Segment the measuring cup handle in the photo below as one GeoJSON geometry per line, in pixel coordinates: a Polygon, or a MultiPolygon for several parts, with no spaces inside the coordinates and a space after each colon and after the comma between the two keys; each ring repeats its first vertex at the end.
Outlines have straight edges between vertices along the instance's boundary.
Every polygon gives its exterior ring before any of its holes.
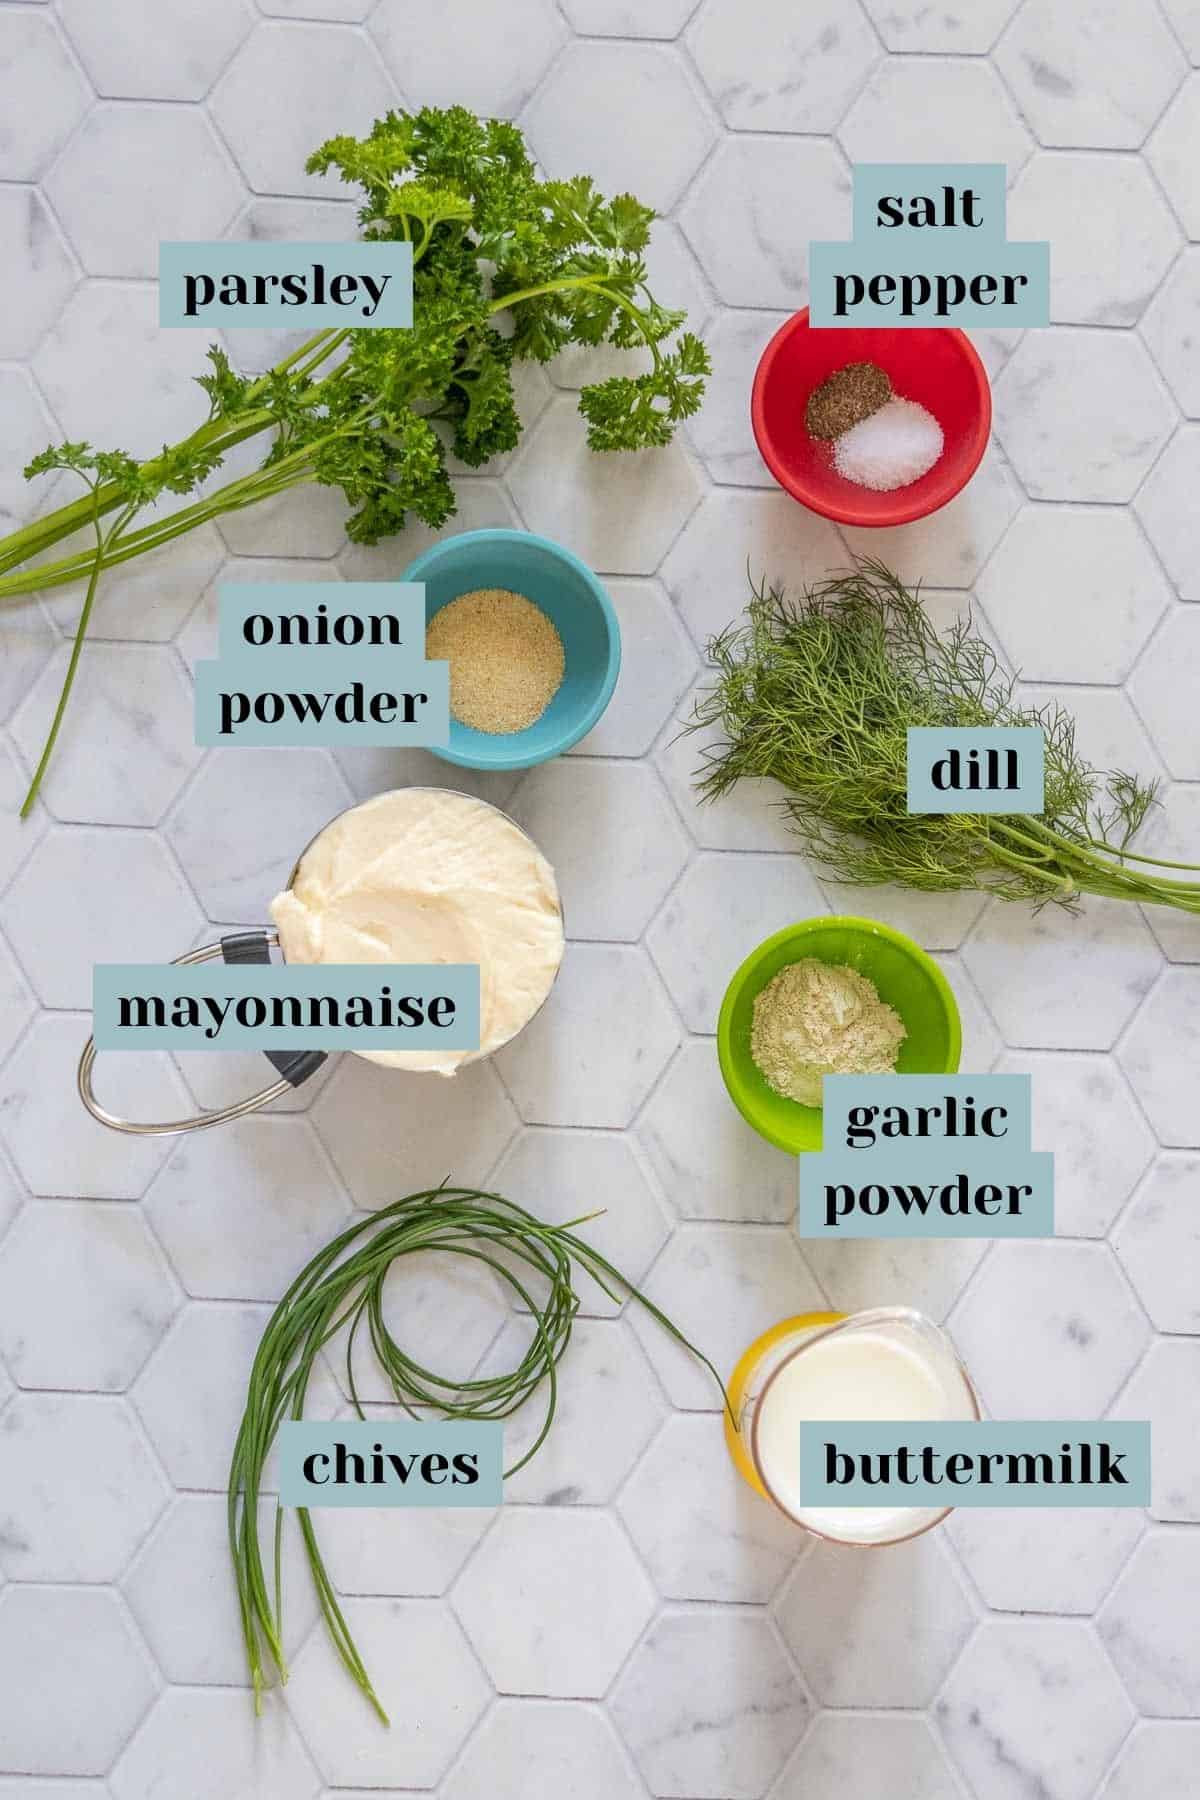
{"type": "MultiPolygon", "coordinates": [[[[178,1135],[194,1130],[203,1129],[252,1114],[302,1084],[327,1060],[323,1052],[266,1052],[267,1058],[282,1077],[253,1095],[222,1108],[201,1111],[189,1118],[158,1122],[136,1122],[125,1119],[102,1106],[93,1092],[92,1074],[97,1053],[94,1038],[90,1035],[80,1055],[77,1073],[77,1089],[85,1109],[101,1124],[123,1133],[138,1136],[178,1135]]],[[[205,945],[172,960],[177,965],[189,965],[220,958],[229,964],[270,962],[270,949],[279,942],[274,929],[257,929],[228,935],[217,943],[205,945]]]]}
{"type": "MultiPolygon", "coordinates": [[[[263,929],[253,929],[225,935],[219,942],[225,964],[269,964],[271,945],[278,942],[277,933],[263,929]]],[[[326,1059],[326,1053],[319,1051],[268,1051],[263,1052],[266,1058],[294,1089],[311,1077],[326,1059]]]]}

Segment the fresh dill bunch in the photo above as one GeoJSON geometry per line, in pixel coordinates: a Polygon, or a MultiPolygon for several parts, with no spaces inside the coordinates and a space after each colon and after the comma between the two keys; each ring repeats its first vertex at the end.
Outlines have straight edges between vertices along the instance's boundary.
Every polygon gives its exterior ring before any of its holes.
{"type": "Polygon", "coordinates": [[[1172,878],[1175,870],[1200,872],[1200,865],[1167,863],[1136,854],[1129,846],[1156,800],[1157,784],[1120,771],[1101,773],[1077,751],[1074,719],[1058,703],[1023,707],[1014,697],[1017,677],[1006,674],[992,649],[964,619],[939,636],[918,597],[879,561],[864,559],[792,597],[766,582],[753,591],[745,616],[710,641],[707,656],[716,676],[684,728],[708,735],[696,786],[705,800],[724,796],[743,777],[771,777],[787,791],[782,806],[800,847],[830,878],[854,885],[896,884],[929,891],[983,889],[1002,898],[1074,907],[1084,892],[1200,911],[1200,883],[1172,878]],[[1045,796],[1042,814],[911,814],[907,808],[907,733],[910,727],[990,727],[1035,726],[1045,734],[1045,796]]]}

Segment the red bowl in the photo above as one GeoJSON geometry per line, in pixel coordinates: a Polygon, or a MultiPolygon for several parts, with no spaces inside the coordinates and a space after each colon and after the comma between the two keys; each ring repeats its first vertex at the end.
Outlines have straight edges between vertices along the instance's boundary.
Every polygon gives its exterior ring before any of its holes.
{"type": "Polygon", "coordinates": [[[773,336],[760,358],[753,385],[751,413],[755,439],[768,468],[783,488],[810,509],[839,523],[872,527],[894,527],[932,514],[958,494],[976,470],[988,442],[991,420],[990,387],[982,361],[961,329],[810,328],[808,308],[793,315],[773,336]],[[920,403],[940,422],[945,439],[942,455],[924,477],[886,493],[855,485],[835,471],[831,443],[811,438],[804,423],[809,393],[832,372],[852,361],[873,361],[889,375],[896,395],[920,403]]]}

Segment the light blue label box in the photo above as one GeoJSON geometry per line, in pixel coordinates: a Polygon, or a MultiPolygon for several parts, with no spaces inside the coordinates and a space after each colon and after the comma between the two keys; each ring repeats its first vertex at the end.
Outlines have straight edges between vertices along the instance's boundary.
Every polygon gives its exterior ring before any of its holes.
{"type": "Polygon", "coordinates": [[[910,814],[946,813],[1041,814],[1044,808],[1044,734],[1038,726],[1015,727],[909,727],[907,733],[907,809],[910,814]],[[971,787],[966,784],[973,779],[995,785],[971,787]]]}
{"type": "Polygon", "coordinates": [[[804,1238],[936,1238],[1049,1237],[1054,1235],[1053,1156],[1046,1152],[1017,1152],[943,1144],[923,1148],[909,1145],[863,1154],[840,1149],[808,1154],[800,1158],[798,1233],[804,1238]]]}
{"type": "Polygon", "coordinates": [[[445,662],[412,662],[406,654],[382,651],[292,649],[245,653],[237,658],[198,662],[194,670],[194,732],[196,744],[241,747],[330,745],[443,746],[449,742],[449,665],[445,662]]]}
{"type": "Polygon", "coordinates": [[[478,1050],[480,1041],[480,981],[478,965],[306,964],[227,965],[211,961],[203,964],[96,964],[93,973],[93,1034],[98,1051],[155,1049],[184,1050],[478,1050]],[[402,1018],[401,1000],[406,996],[420,1002],[421,1023],[353,1025],[344,1022],[351,1001],[367,999],[377,1021],[387,1003],[394,1017],[402,1018]]]}
{"type": "Polygon", "coordinates": [[[322,649],[352,649],[406,656],[416,667],[424,663],[425,623],[425,588],[421,582],[220,582],[218,589],[218,656],[221,661],[270,655],[282,649],[305,648],[319,655],[322,649]]]}
{"type": "Polygon", "coordinates": [[[965,1150],[992,1145],[1002,1155],[1029,1148],[1031,1140],[1031,1082],[1029,1074],[888,1074],[876,1075],[827,1075],[823,1083],[823,1141],[827,1150],[841,1145],[860,1154],[921,1144],[929,1145],[936,1156],[939,1143],[961,1144],[965,1150]],[[917,1108],[941,1108],[940,1120],[927,1113],[928,1135],[918,1138],[917,1108]],[[977,1128],[975,1136],[964,1136],[964,1127],[972,1112],[977,1128]],[[908,1135],[897,1132],[901,1108],[907,1120],[908,1135]],[[947,1138],[952,1101],[956,1135],[947,1138]]]}
{"type": "Polygon", "coordinates": [[[334,1422],[290,1420],[281,1424],[279,1436],[279,1494],[282,1505],[299,1507],[420,1508],[474,1508],[499,1506],[502,1502],[503,1427],[500,1421],[364,1421],[334,1422]]]}
{"type": "Polygon", "coordinates": [[[425,661],[425,592],[420,583],[223,583],[218,592],[218,659],[198,662],[194,673],[194,733],[197,744],[242,747],[330,745],[437,747],[449,743],[449,664],[425,661]]]}
{"type": "Polygon", "coordinates": [[[352,327],[356,329],[411,328],[413,307],[412,245],[404,242],[211,242],[161,242],[159,254],[159,325],[164,327],[215,330],[274,327],[352,327]]]}
{"type": "Polygon", "coordinates": [[[853,170],[853,240],[848,243],[813,242],[809,255],[810,324],[815,327],[1046,326],[1049,322],[1049,246],[1046,242],[1012,243],[1007,242],[1005,168],[1000,164],[863,164],[853,170]],[[939,223],[908,223],[913,201],[926,196],[939,223]],[[967,192],[974,196],[968,223],[967,192]]]}
{"type": "Polygon", "coordinates": [[[838,1421],[804,1422],[799,1427],[800,1495],[803,1506],[869,1507],[1074,1508],[1149,1507],[1151,1490],[1151,1441],[1148,1421],[1020,1421],[1016,1422],[838,1421]],[[925,1447],[930,1451],[929,1479],[901,1480],[896,1472],[898,1451],[909,1452],[908,1472],[923,1478],[925,1447]],[[891,1480],[862,1480],[864,1456],[872,1473],[890,1472],[891,1480]],[[1123,1478],[1101,1483],[1106,1464],[1123,1478]],[[828,1478],[853,1469],[859,1471],[848,1481],[828,1478]],[[852,1462],[832,1459],[829,1448],[852,1462]],[[892,1458],[890,1465],[876,1462],[881,1455],[892,1458]],[[1003,1459],[984,1465],[984,1457],[1003,1459]]]}

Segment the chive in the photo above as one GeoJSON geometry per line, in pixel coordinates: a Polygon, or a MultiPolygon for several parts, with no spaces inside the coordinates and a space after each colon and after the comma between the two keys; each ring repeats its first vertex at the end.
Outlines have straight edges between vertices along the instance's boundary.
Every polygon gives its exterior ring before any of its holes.
{"type": "MultiPolygon", "coordinates": [[[[711,1372],[727,1410],[729,1399],[713,1363],[617,1269],[574,1232],[598,1213],[554,1227],[498,1194],[446,1185],[408,1195],[350,1226],[309,1261],[275,1308],[256,1353],[231,1464],[228,1488],[228,1529],[244,1639],[257,1712],[274,1670],[282,1684],[288,1674],[283,1646],[281,1557],[282,1507],[277,1501],[269,1583],[258,1533],[258,1506],[265,1465],[284,1419],[302,1419],[308,1383],[321,1349],[345,1327],[348,1389],[357,1415],[364,1417],[353,1368],[354,1344],[362,1324],[397,1403],[413,1416],[428,1408],[449,1419],[502,1419],[515,1413],[541,1387],[546,1391],[543,1423],[531,1447],[504,1475],[512,1475],[535,1455],[552,1427],[557,1401],[557,1365],[567,1348],[580,1303],[571,1278],[577,1265],[613,1299],[632,1298],[711,1372]],[[484,1263],[511,1291],[532,1316],[532,1338],[515,1368],[493,1377],[455,1380],[430,1371],[396,1343],[383,1316],[383,1289],[396,1259],[421,1251],[449,1252],[484,1263]],[[539,1304],[529,1290],[543,1280],[547,1297],[539,1304]]],[[[355,1645],[323,1560],[309,1510],[297,1508],[300,1529],[325,1624],[342,1664],[386,1725],[389,1721],[355,1645]]]]}

